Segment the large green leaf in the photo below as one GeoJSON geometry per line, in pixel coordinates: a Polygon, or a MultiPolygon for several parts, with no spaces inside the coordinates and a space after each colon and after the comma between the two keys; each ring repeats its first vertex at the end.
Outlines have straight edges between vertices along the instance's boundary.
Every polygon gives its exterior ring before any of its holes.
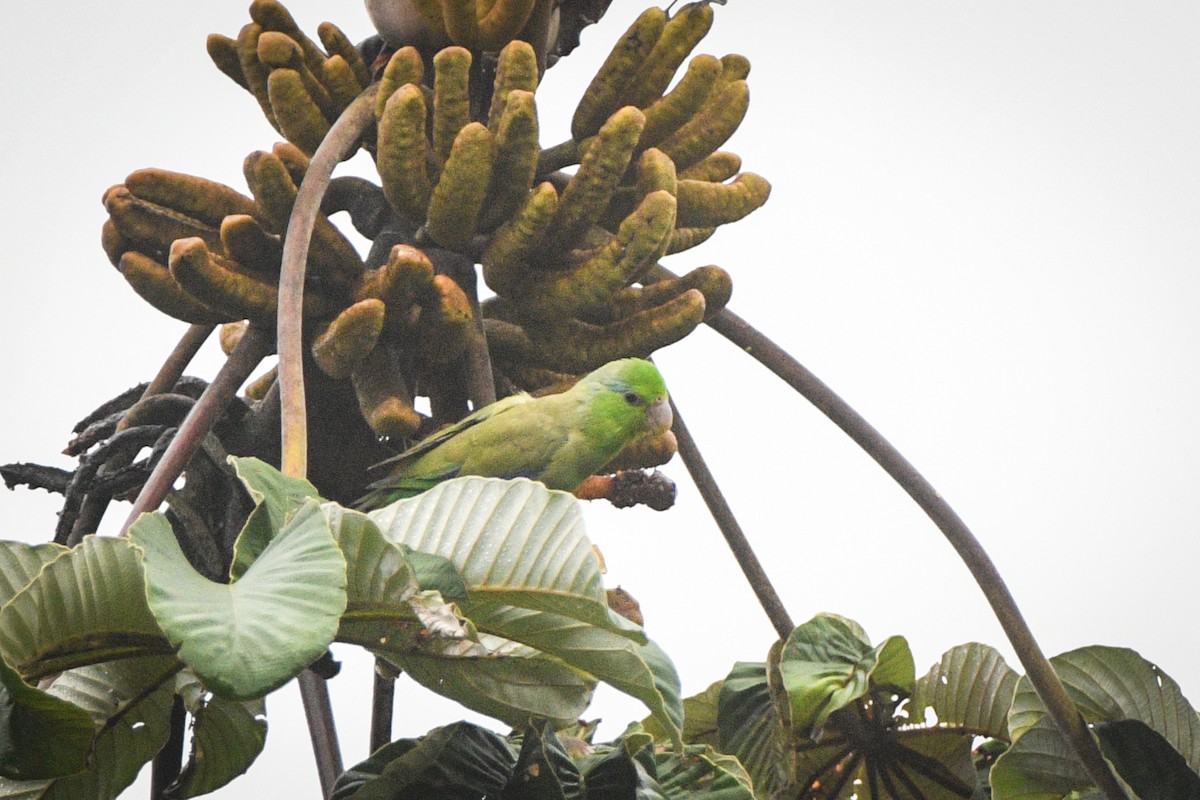
{"type": "MultiPolygon", "coordinates": [[[[1130,742],[1150,742],[1147,747],[1167,746],[1177,752],[1180,761],[1193,775],[1200,774],[1200,719],[1173,679],[1131,649],[1099,646],[1089,646],[1054,657],[1051,662],[1086,721],[1090,723],[1124,779],[1132,782],[1140,779],[1143,763],[1137,758],[1126,757],[1130,742]],[[1142,734],[1135,728],[1110,725],[1125,721],[1141,723],[1147,730],[1142,734]]],[[[991,776],[994,796],[1018,798],[1043,796],[1039,792],[1084,791],[1093,785],[1049,718],[1027,678],[1020,679],[1008,720],[1015,742],[997,762],[991,776]]],[[[1156,757],[1163,763],[1171,763],[1166,754],[1156,751],[1156,757]]]]}
{"type": "Polygon", "coordinates": [[[520,728],[531,718],[547,718],[563,724],[578,719],[590,703],[595,685],[594,679],[531,647],[484,635],[468,650],[455,656],[424,651],[412,651],[386,655],[420,684],[473,710],[520,728]]]}
{"type": "MultiPolygon", "coordinates": [[[[1100,646],[1088,646],[1053,657],[1050,661],[1088,723],[1110,722],[1128,719],[1141,721],[1165,738],[1183,757],[1192,770],[1200,773],[1200,719],[1173,679],[1131,649],[1100,646]]],[[[1045,714],[1044,708],[1027,678],[1022,678],[1018,685],[1009,717],[1009,725],[1014,739],[1045,714]]]]}
{"type": "Polygon", "coordinates": [[[29,584],[42,568],[68,550],[65,546],[54,544],[31,545],[19,542],[7,541],[0,541],[0,606],[4,605],[19,591],[29,584]]]}
{"type": "Polygon", "coordinates": [[[83,709],[25,684],[16,672],[0,660],[0,776],[17,780],[38,780],[63,776],[86,769],[89,749],[95,732],[91,716],[83,709]]]}
{"type": "Polygon", "coordinates": [[[987,645],[968,643],[951,649],[918,681],[908,707],[911,721],[918,724],[924,720],[925,708],[932,708],[936,714],[938,726],[961,728],[976,734],[1008,741],[1008,714],[1020,675],[1007,665],[998,651],[987,645]]]}
{"type": "Polygon", "coordinates": [[[282,475],[280,471],[257,458],[229,456],[229,460],[256,506],[235,542],[234,555],[230,570],[231,578],[235,580],[241,576],[300,507],[306,499],[319,497],[318,490],[306,479],[282,475]]]}
{"type": "Polygon", "coordinates": [[[440,484],[430,491],[370,513],[387,538],[421,552],[442,556],[453,562],[465,580],[472,599],[552,612],[617,630],[642,641],[645,635],[636,627],[610,617],[598,560],[586,535],[577,500],[569,493],[553,491],[534,481],[465,477],[440,484]]]}
{"type": "Polygon", "coordinates": [[[128,540],[88,535],[76,548],[63,552],[42,567],[35,577],[0,609],[0,651],[5,661],[27,680],[33,680],[78,666],[131,656],[172,653],[171,647],[148,607],[143,586],[143,573],[138,553],[128,540]]]}
{"type": "Polygon", "coordinates": [[[821,614],[794,630],[785,644],[780,657],[779,670],[783,685],[790,702],[792,727],[806,738],[818,732],[830,714],[853,703],[874,689],[887,687],[906,694],[912,691],[915,680],[915,670],[910,650],[902,637],[890,637],[877,647],[872,647],[857,623],[832,614],[821,614]]]}
{"type": "Polygon", "coordinates": [[[460,722],[434,730],[418,740],[399,740],[380,749],[367,760],[353,767],[337,779],[332,800],[429,800],[476,800],[483,797],[499,797],[512,775],[518,756],[502,736],[467,722],[460,722]]]}
{"type": "Polygon", "coordinates": [[[791,779],[790,738],[777,709],[768,680],[767,665],[761,662],[737,662],[722,684],[718,700],[718,750],[736,756],[751,776],[756,796],[766,799],[791,779]]]}
{"type": "Polygon", "coordinates": [[[91,717],[98,731],[94,744],[91,768],[61,778],[39,781],[15,781],[0,779],[0,800],[111,800],[132,782],[142,768],[164,745],[169,735],[169,717],[178,662],[163,657],[144,657],[87,666],[65,672],[55,680],[48,692],[85,710],[91,717]]]}
{"type": "Polygon", "coordinates": [[[245,772],[263,750],[267,729],[263,700],[235,701],[208,694],[193,674],[185,673],[180,676],[177,691],[193,721],[191,754],[179,777],[166,792],[169,798],[190,798],[214,791],[245,772]]]}
{"type": "Polygon", "coordinates": [[[293,514],[237,582],[231,584],[213,583],[188,564],[166,520],[159,516],[142,516],[130,531],[131,540],[145,553],[146,595],[155,616],[182,658],[212,691],[234,700],[261,697],[291,679],[322,654],[333,640],[346,604],[346,564],[319,504],[310,498],[293,514]]]}
{"type": "Polygon", "coordinates": [[[512,606],[494,605],[486,602],[464,604],[464,611],[479,630],[527,645],[557,657],[567,664],[602,681],[642,701],[667,733],[670,740],[681,747],[680,729],[684,721],[679,678],[668,656],[653,642],[639,644],[610,630],[593,626],[576,619],[512,606]]]}

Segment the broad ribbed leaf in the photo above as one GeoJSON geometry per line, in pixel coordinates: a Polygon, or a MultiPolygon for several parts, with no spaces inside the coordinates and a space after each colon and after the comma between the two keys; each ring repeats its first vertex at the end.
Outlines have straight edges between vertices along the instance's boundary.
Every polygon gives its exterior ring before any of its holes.
{"type": "Polygon", "coordinates": [[[65,777],[43,781],[13,781],[0,779],[0,800],[81,800],[112,800],[136,778],[139,771],[164,745],[169,735],[169,717],[173,694],[173,676],[179,665],[174,660],[160,657],[145,657],[82,667],[63,673],[48,690],[50,694],[77,705],[89,713],[99,732],[95,741],[91,768],[65,777]]]}
{"type": "Polygon", "coordinates": [[[512,775],[517,755],[503,737],[467,722],[460,722],[434,730],[417,740],[400,740],[386,746],[339,777],[332,796],[334,800],[412,800],[476,800],[483,797],[499,797],[512,775]]]}
{"type": "Polygon", "coordinates": [[[63,776],[86,768],[88,752],[95,732],[91,717],[85,710],[25,684],[15,672],[0,660],[0,775],[15,780],[38,780],[63,776]]]}
{"type": "Polygon", "coordinates": [[[891,637],[873,649],[858,624],[835,615],[821,614],[794,630],[785,644],[780,657],[779,672],[790,703],[793,728],[806,738],[819,730],[831,713],[846,707],[876,688],[891,688],[904,693],[911,692],[916,677],[911,651],[902,637],[891,637]]]}
{"type": "Polygon", "coordinates": [[[542,610],[586,621],[593,625],[618,629],[633,638],[645,638],[639,629],[616,623],[610,618],[598,560],[586,536],[577,501],[570,493],[552,491],[534,481],[465,477],[440,484],[432,490],[369,514],[390,540],[408,545],[414,550],[446,557],[456,566],[466,581],[470,597],[481,601],[542,610]]]}
{"type": "Polygon", "coordinates": [[[679,678],[668,656],[655,643],[638,644],[622,636],[568,617],[509,606],[467,603],[463,610],[479,630],[528,645],[558,658],[567,664],[592,676],[643,702],[667,732],[671,742],[683,745],[680,737],[683,715],[679,678]]]}
{"type": "Polygon", "coordinates": [[[37,577],[12,597],[0,610],[0,652],[8,663],[27,680],[34,680],[69,668],[130,656],[172,653],[171,648],[148,607],[144,591],[142,567],[136,550],[127,540],[88,535],[79,546],[63,552],[39,570],[37,577]]]}
{"type": "Polygon", "coordinates": [[[754,800],[753,788],[750,777],[737,758],[719,753],[708,746],[692,745],[681,755],[668,751],[656,751],[654,755],[657,783],[670,800],[754,800]]]}
{"type": "MultiPolygon", "coordinates": [[[[1054,657],[1050,661],[1088,723],[1111,722],[1129,719],[1141,721],[1165,738],[1183,757],[1192,770],[1200,773],[1200,719],[1173,679],[1131,649],[1100,646],[1089,646],[1054,657]]],[[[1009,725],[1015,739],[1046,712],[1027,678],[1022,678],[1018,685],[1009,717],[1009,725]]]]}
{"type": "Polygon", "coordinates": [[[177,690],[193,720],[191,731],[192,747],[190,756],[179,777],[166,793],[169,798],[190,798],[216,790],[245,772],[263,750],[267,729],[263,700],[234,701],[207,694],[197,679],[189,673],[181,676],[177,690]]]}
{"type": "Polygon", "coordinates": [[[193,569],[184,556],[166,520],[159,516],[143,516],[130,530],[131,539],[145,554],[146,594],[155,615],[182,660],[192,668],[210,690],[234,700],[260,697],[290,680],[325,651],[334,638],[346,601],[346,565],[318,503],[310,499],[292,516],[235,584],[212,583],[193,569]]]}
{"type": "Polygon", "coordinates": [[[767,665],[761,662],[737,662],[722,684],[718,702],[718,721],[719,751],[735,755],[751,776],[757,796],[766,798],[790,779],[789,737],[776,708],[768,682],[767,665]]]}
{"type": "Polygon", "coordinates": [[[319,497],[318,490],[306,479],[286,476],[270,465],[256,458],[230,456],[229,460],[256,506],[236,540],[230,572],[232,580],[239,578],[307,499],[319,497]]]}
{"type": "Polygon", "coordinates": [[[4,605],[19,591],[31,582],[45,564],[49,563],[68,550],[65,546],[54,544],[31,545],[19,542],[0,541],[0,606],[4,605]]]}
{"type": "Polygon", "coordinates": [[[532,648],[482,635],[483,645],[475,657],[456,657],[418,652],[387,656],[419,683],[433,691],[450,698],[473,710],[518,727],[532,718],[546,718],[562,724],[578,719],[591,701],[595,680],[532,648]]]}
{"type": "Polygon", "coordinates": [[[926,707],[933,708],[939,725],[963,728],[976,734],[1008,741],[1007,717],[1020,676],[1006,664],[999,652],[990,646],[976,643],[968,643],[951,649],[918,681],[908,707],[913,723],[922,723],[926,707]]]}
{"type": "MultiPolygon", "coordinates": [[[[1200,773],[1200,719],[1172,679],[1131,649],[1089,646],[1054,657],[1051,662],[1085,719],[1093,725],[1108,753],[1129,781],[1139,781],[1146,759],[1153,757],[1167,764],[1167,754],[1148,751],[1130,760],[1123,747],[1142,738],[1138,733],[1126,740],[1121,736],[1131,729],[1117,727],[1109,729],[1106,723],[1138,722],[1159,738],[1153,744],[1172,748],[1192,775],[1200,773]]],[[[1087,789],[1091,784],[1073,754],[1047,716],[1027,678],[1020,679],[1008,721],[1016,741],[992,769],[994,791],[998,779],[1002,797],[1036,797],[1046,786],[1055,791],[1064,786],[1070,791],[1087,789]]],[[[1170,793],[1150,796],[1172,797],[1170,793]]]]}

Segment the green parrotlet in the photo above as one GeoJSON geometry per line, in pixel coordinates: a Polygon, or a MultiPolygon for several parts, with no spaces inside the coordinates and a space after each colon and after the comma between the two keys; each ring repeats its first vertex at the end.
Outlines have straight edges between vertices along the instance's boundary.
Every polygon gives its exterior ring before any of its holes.
{"type": "Polygon", "coordinates": [[[565,392],[535,398],[523,393],[504,398],[435,433],[407,451],[382,464],[392,466],[389,474],[369,487],[371,491],[355,504],[362,510],[376,509],[427,490],[440,482],[462,475],[508,478],[525,477],[541,482],[551,489],[572,491],[639,437],[661,434],[670,428],[672,417],[664,381],[654,364],[634,357],[611,362],[583,377],[565,392]]]}

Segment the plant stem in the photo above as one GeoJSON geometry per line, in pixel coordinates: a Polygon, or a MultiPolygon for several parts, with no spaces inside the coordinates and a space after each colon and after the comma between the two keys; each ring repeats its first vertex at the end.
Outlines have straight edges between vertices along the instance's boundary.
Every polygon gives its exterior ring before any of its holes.
{"type": "Polygon", "coordinates": [[[372,753],[391,741],[395,687],[395,678],[383,673],[379,668],[382,662],[378,658],[373,673],[373,701],[369,740],[369,748],[372,753]]]}
{"type": "Polygon", "coordinates": [[[152,763],[151,784],[151,800],[164,800],[167,789],[180,775],[182,763],[186,714],[181,697],[176,695],[173,700],[169,721],[170,733],[167,744],[156,755],[152,763]]]}
{"type": "MultiPolygon", "coordinates": [[[[964,562],[987,599],[1053,721],[1077,755],[1088,774],[1108,800],[1129,800],[1112,774],[1084,720],[1038,644],[992,560],[971,531],[931,484],[872,426],[830,388],[775,343],[726,308],[707,321],[709,325],[777,375],[823,413],[861,447],[897,482],[935,523],[964,562]]],[[[671,275],[659,266],[654,275],[671,275]]],[[[684,439],[679,436],[681,453],[684,439]]]]}
{"type": "MultiPolygon", "coordinates": [[[[354,148],[373,118],[374,97],[377,87],[373,85],[357,97],[337,119],[314,154],[299,188],[284,240],[277,311],[279,365],[278,380],[281,402],[281,472],[290,477],[305,477],[307,470],[307,418],[303,372],[303,296],[306,266],[313,229],[334,168],[354,148]]],[[[299,675],[299,684],[324,798],[330,797],[334,782],[343,769],[342,760],[326,682],[309,669],[299,675]]]]}
{"type": "Polygon", "coordinates": [[[132,523],[143,513],[156,509],[166,496],[172,486],[244,381],[270,351],[273,337],[260,327],[252,324],[247,329],[238,345],[188,414],[139,494],[127,519],[121,528],[120,535],[124,535],[132,523]]]}
{"type": "Polygon", "coordinates": [[[672,402],[673,420],[672,431],[676,436],[679,454],[750,585],[781,641],[786,641],[795,627],[791,618],[727,503],[688,429],[673,399],[672,402]]]}

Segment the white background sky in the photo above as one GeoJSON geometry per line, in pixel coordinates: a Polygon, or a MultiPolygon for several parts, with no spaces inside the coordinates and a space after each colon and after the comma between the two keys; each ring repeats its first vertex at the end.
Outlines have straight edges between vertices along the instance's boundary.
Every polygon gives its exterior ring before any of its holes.
{"type": "MultiPolygon", "coordinates": [[[[1200,649],[1196,643],[1197,537],[1200,533],[1200,263],[1200,49],[1200,6],[1188,3],[1078,2],[730,2],[697,52],[746,54],[752,61],[750,116],[728,146],[775,186],[767,207],[666,264],[679,271],[716,262],[735,276],[733,308],[797,356],[887,435],[950,501],[988,548],[1048,654],[1092,643],[1130,646],[1157,663],[1200,702],[1200,649]]],[[[152,375],[185,327],[144,306],[109,265],[99,247],[100,193],[136,168],[156,166],[212,177],[244,190],[241,158],[278,140],[251,98],[213,68],[203,49],[209,31],[234,35],[246,19],[244,3],[11,3],[2,11],[9,53],[0,89],[5,291],[0,296],[0,367],[5,375],[0,460],[70,464],[58,455],[75,420],[105,399],[152,375]]],[[[921,673],[948,647],[974,639],[999,646],[1019,669],[983,598],[937,530],[858,448],[773,376],[707,329],[658,355],[672,393],[797,623],[827,609],[859,620],[874,639],[907,635],[921,673]]],[[[689,695],[724,675],[734,660],[762,660],[773,636],[678,460],[665,467],[681,488],[677,508],[668,513],[588,507],[589,532],[606,554],[610,579],[640,598],[651,635],[674,657],[689,695]]],[[[319,796],[294,682],[269,700],[268,750],[243,780],[213,796],[236,799],[286,788],[297,797],[319,796]]],[[[585,32],[583,48],[549,73],[539,97],[544,146],[565,139],[570,113],[596,66],[642,5],[617,0],[602,24],[585,32]]],[[[347,766],[365,757],[370,662],[343,649],[348,664],[333,688],[347,766]]],[[[58,500],[23,489],[1,493],[5,537],[34,542],[51,537],[58,500]]],[[[415,735],[464,715],[403,680],[398,689],[397,734],[415,735]]],[[[289,3],[305,30],[332,18],[357,42],[371,32],[359,3],[289,3]]],[[[607,719],[606,737],[644,714],[636,703],[602,690],[590,714],[607,719]]],[[[190,370],[211,378],[220,361],[213,347],[190,370]]]]}

